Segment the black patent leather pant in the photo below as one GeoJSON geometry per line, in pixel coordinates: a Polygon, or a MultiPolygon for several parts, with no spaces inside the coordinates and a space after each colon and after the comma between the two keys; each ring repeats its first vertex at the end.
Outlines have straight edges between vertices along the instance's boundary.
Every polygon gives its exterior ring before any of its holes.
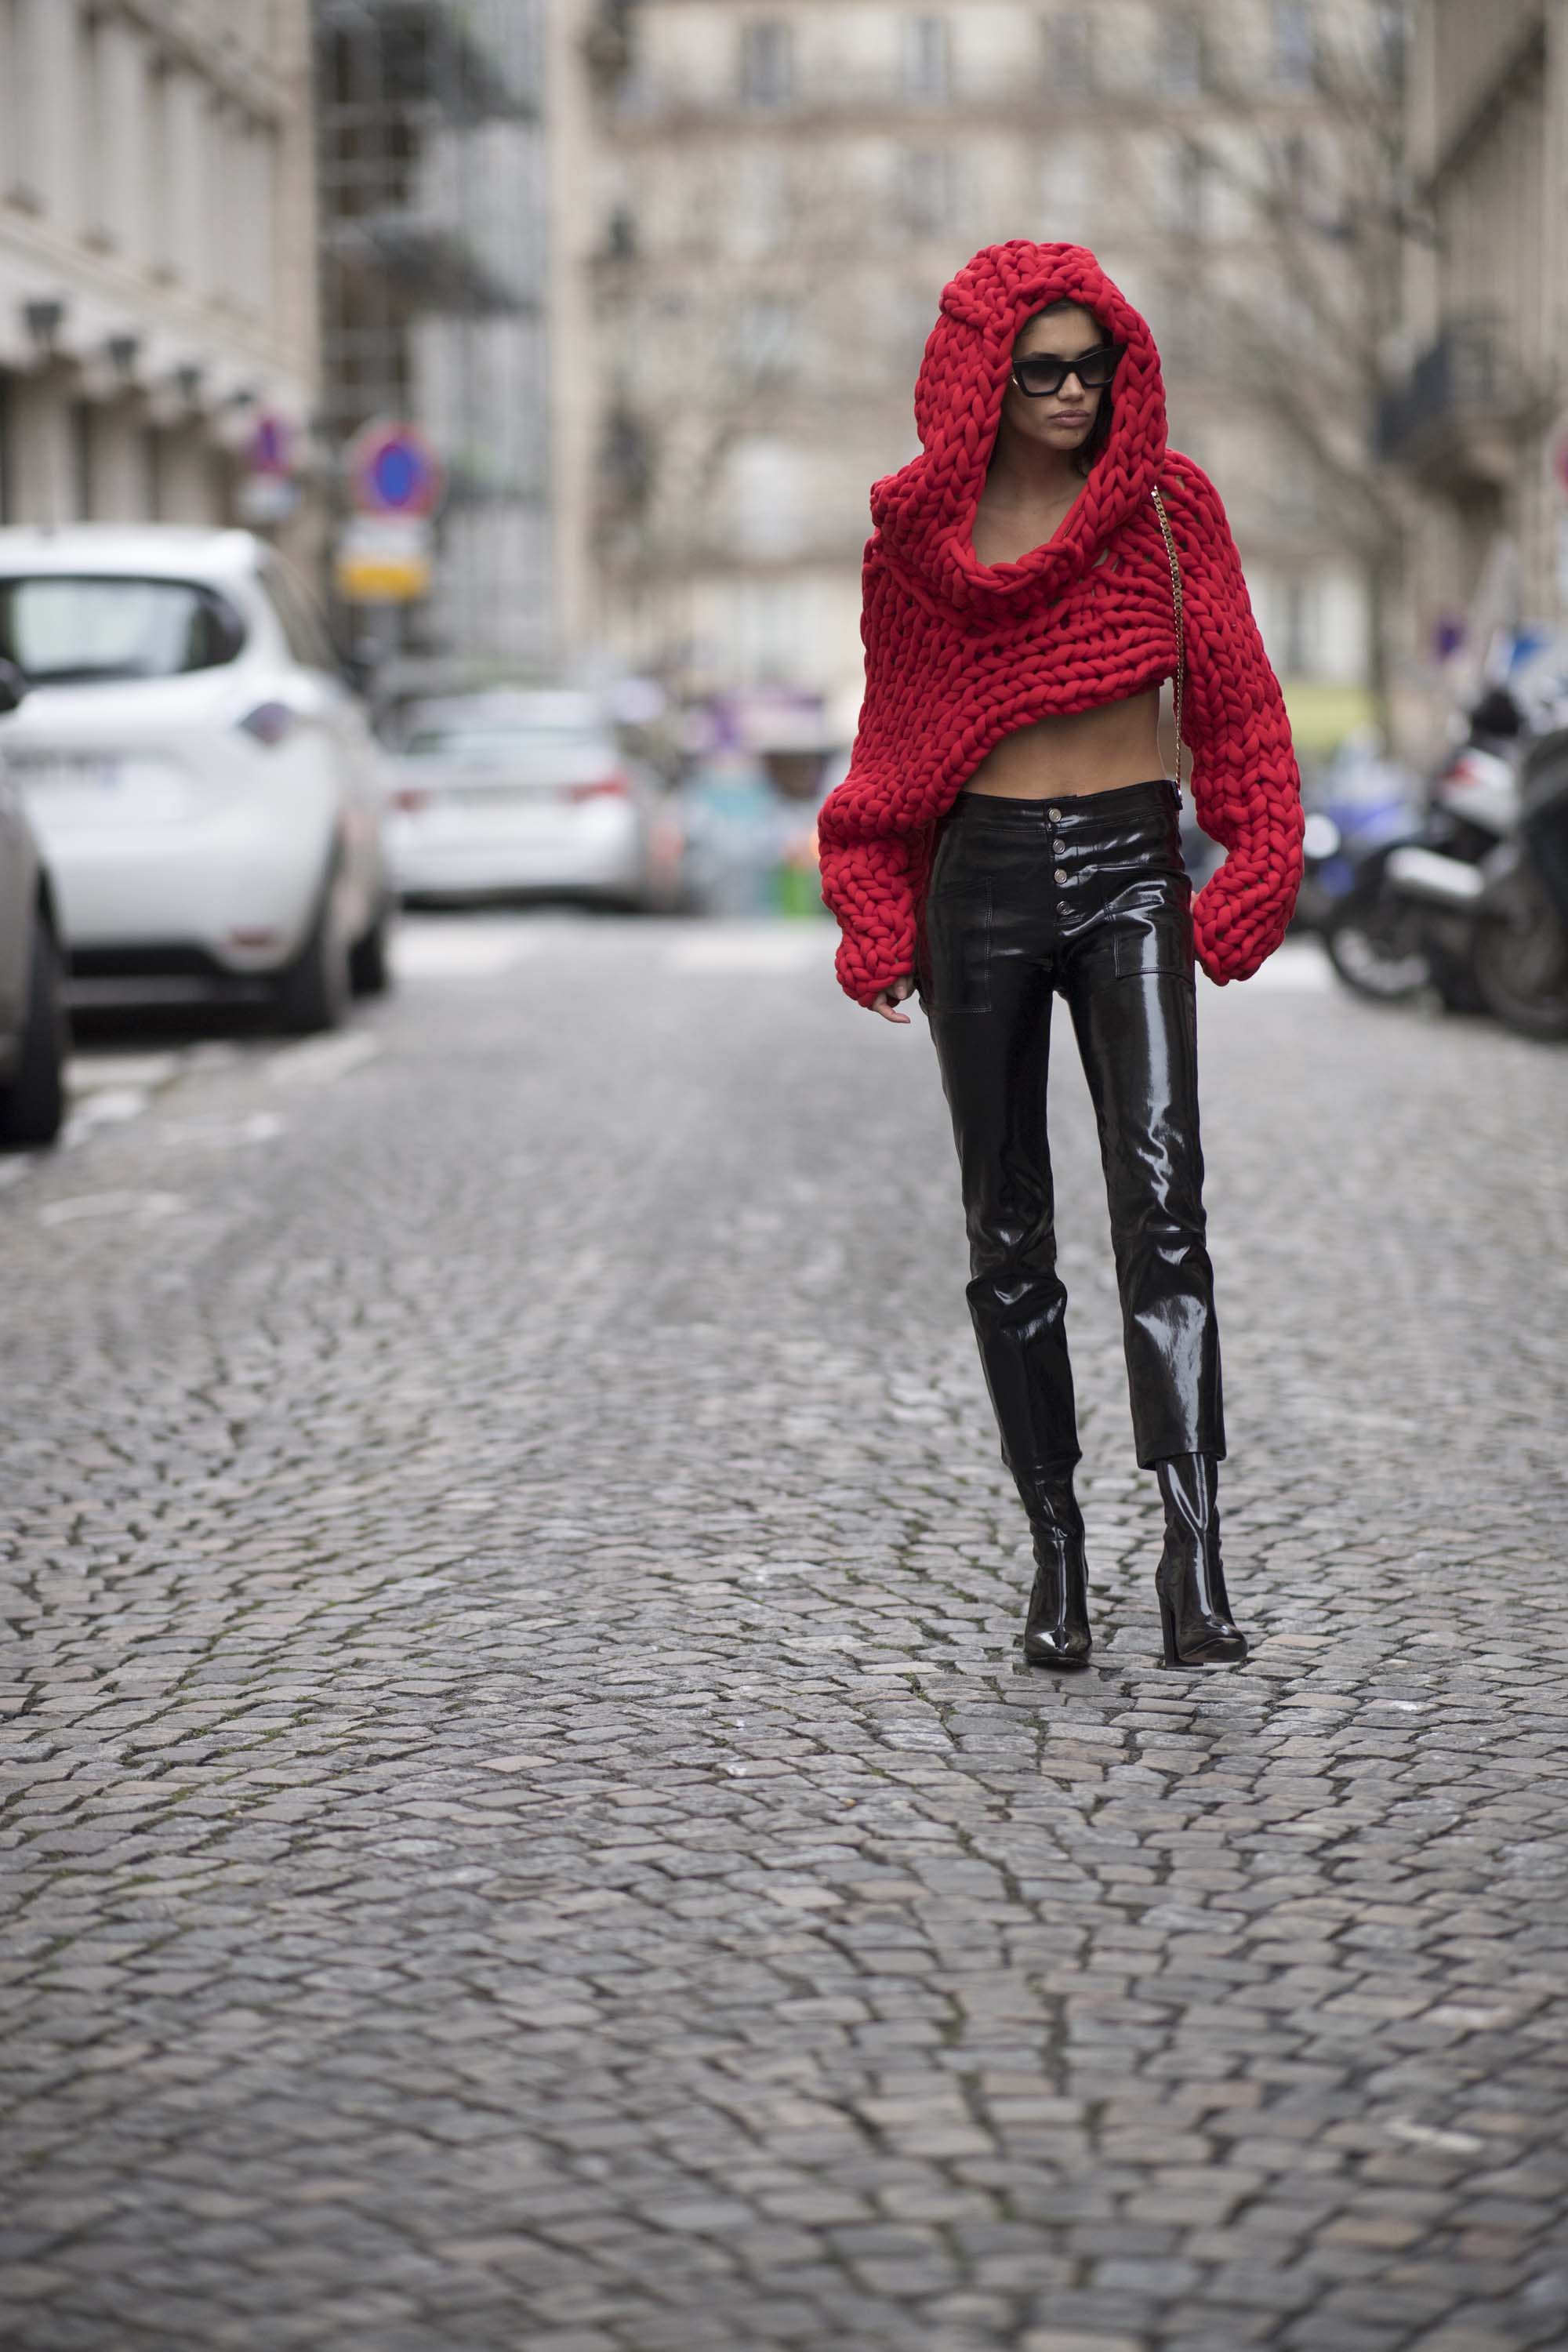
{"type": "Polygon", "coordinates": [[[959,1154],[973,1274],[967,1295],[1006,1464],[1029,1507],[1034,1484],[1068,1469],[1079,1456],[1062,1284],[1057,1270],[1054,1194],[1046,1118],[1052,997],[1066,998],[1097,1118],[1121,1300],[1137,1460],[1145,1467],[1172,1454],[1225,1454],[1219,1347],[1202,1197],[1191,886],[1180,855],[1178,792],[1163,778],[1094,794],[1027,801],[963,793],[941,824],[933,852],[916,978],[935,1044],[959,1154]]]}

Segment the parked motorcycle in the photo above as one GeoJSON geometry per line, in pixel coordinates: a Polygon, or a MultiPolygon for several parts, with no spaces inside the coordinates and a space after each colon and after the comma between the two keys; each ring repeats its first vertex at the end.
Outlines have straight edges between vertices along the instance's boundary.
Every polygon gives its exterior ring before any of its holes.
{"type": "Polygon", "coordinates": [[[1506,688],[1493,688],[1475,707],[1466,740],[1447,758],[1429,782],[1425,816],[1414,833],[1381,843],[1360,860],[1352,885],[1328,911],[1321,936],[1338,977],[1359,994],[1384,1003],[1404,1001],[1435,986],[1447,1010],[1476,1011],[1484,1002],[1473,963],[1477,918],[1489,878],[1488,861],[1516,835],[1521,810],[1518,768],[1522,714],[1506,688]]]}
{"type": "Polygon", "coordinates": [[[1487,861],[1483,888],[1477,904],[1472,961],[1476,982],[1484,1003],[1507,1027],[1538,1039],[1568,1039],[1568,730],[1558,730],[1531,744],[1521,764],[1518,781],[1520,815],[1516,835],[1487,861]]]}
{"type": "Polygon", "coordinates": [[[1321,775],[1303,784],[1307,803],[1303,844],[1303,877],[1292,919],[1297,929],[1322,932],[1336,904],[1353,887],[1369,854],[1385,844],[1408,839],[1418,816],[1417,782],[1410,769],[1384,754],[1373,735],[1358,731],[1346,739],[1321,775]]]}

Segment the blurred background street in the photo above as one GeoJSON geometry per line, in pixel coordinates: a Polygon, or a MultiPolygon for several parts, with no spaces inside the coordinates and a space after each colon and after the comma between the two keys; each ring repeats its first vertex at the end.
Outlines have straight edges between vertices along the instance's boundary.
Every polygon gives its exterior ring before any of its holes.
{"type": "MultiPolygon", "coordinates": [[[[0,2340],[22,2352],[748,2352],[774,2343],[869,2352],[1522,2352],[1568,2342],[1561,1992],[1568,964],[1568,0],[0,0],[0,1538],[7,1619],[0,2340]],[[1156,1667],[1154,1484],[1132,1466],[1099,1161],[1071,1054],[1051,1080],[1098,1615],[1096,1666],[1067,1690],[1016,1664],[1026,1566],[973,1354],[952,1143],[923,1020],[895,1034],[838,995],[814,829],[855,734],[868,485],[915,454],[910,388],[942,283],[982,245],[1014,236],[1088,243],[1156,333],[1176,446],[1215,478],[1293,722],[1310,816],[1292,935],[1253,982],[1199,993],[1211,1226],[1227,1365],[1226,1562],[1257,1654],[1200,1690],[1156,1667]]],[[[1187,814],[1184,852],[1200,881],[1220,855],[1187,814]]]]}

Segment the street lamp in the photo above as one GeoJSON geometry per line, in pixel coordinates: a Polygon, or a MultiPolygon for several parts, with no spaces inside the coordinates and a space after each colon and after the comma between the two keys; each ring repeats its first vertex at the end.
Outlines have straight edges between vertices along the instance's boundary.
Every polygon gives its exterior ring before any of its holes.
{"type": "Polygon", "coordinates": [[[23,306],[23,315],[28,335],[38,356],[47,360],[55,356],[59,334],[65,317],[65,303],[58,298],[28,299],[23,306]]]}
{"type": "Polygon", "coordinates": [[[126,388],[133,384],[137,362],[141,350],[142,339],[134,333],[121,333],[109,337],[106,347],[112,369],[119,383],[126,388]]]}

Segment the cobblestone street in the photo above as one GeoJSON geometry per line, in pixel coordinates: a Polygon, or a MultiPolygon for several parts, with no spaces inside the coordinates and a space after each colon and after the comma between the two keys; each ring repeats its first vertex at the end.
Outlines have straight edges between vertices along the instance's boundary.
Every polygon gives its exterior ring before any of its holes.
{"type": "Polygon", "coordinates": [[[14,2352],[1518,2352],[1568,2344],[1564,1776],[1568,1660],[1568,1059],[1477,1023],[1377,1013],[1330,990],[1310,942],[1201,1004],[1210,1226],[1226,1356],[1226,1560],[1252,1663],[1207,1676],[1159,1664],[1156,1482],[1133,1464],[1101,1176],[1067,1024],[1053,1080],[1062,1252],[1080,1396],[1097,1652],[1086,1675],[1029,1674],[1016,1648],[1030,1569],[969,1332],[954,1157],[924,1021],[895,1033],[837,995],[826,926],[736,928],[547,917],[407,924],[401,992],[326,1042],[205,1046],[111,1084],[58,1156],[0,1168],[7,1662],[2,2343],[14,2352]]]}

